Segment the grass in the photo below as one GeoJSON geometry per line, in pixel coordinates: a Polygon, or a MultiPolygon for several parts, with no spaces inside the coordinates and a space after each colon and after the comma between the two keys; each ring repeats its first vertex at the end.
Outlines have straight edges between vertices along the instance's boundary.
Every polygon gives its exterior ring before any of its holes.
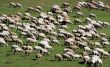
{"type": "MultiPolygon", "coordinates": [[[[35,58],[34,54],[32,54],[29,56],[24,57],[18,54],[14,55],[12,53],[10,50],[10,47],[0,47],[0,67],[87,67],[86,65],[80,64],[79,65],[78,61],[51,61],[54,60],[54,54],[58,53],[62,53],[64,47],[60,45],[61,46],[53,46],[54,50],[55,51],[51,52],[51,55],[43,57],[43,59],[41,61],[37,60],[35,60],[37,61],[31,60],[35,58]],[[7,56],[7,54],[10,54],[10,56],[7,56]]],[[[27,7],[31,6],[34,7],[38,5],[42,6],[44,11],[49,11],[49,10],[53,4],[57,4],[61,5],[61,3],[65,1],[66,2],[70,3],[71,5],[72,6],[76,4],[78,2],[76,1],[80,1],[82,0],[0,0],[0,14],[16,14],[18,12],[24,13],[24,12],[27,8],[27,7]],[[7,7],[9,6],[9,2],[11,1],[14,2],[18,2],[22,4],[23,4],[23,9],[21,8],[11,8],[7,7]]],[[[95,10],[83,9],[82,12],[84,13],[85,17],[83,18],[80,19],[83,21],[84,21],[84,20],[86,16],[88,16],[89,13],[94,13],[96,14],[98,18],[95,20],[98,20],[110,22],[110,12],[102,11],[95,10]]],[[[105,58],[103,58],[104,65],[102,66],[105,67],[110,67],[110,57],[109,59],[105,58]]],[[[99,32],[105,32],[109,37],[110,35],[110,28],[103,28],[105,29],[100,29],[99,32]]],[[[70,28],[67,30],[71,32],[73,29],[77,28],[77,25],[71,24],[73,25],[69,24],[68,27],[70,28]]],[[[75,12],[73,12],[69,14],[70,17],[72,21],[72,23],[75,18],[73,17],[75,14],[75,12]]],[[[103,0],[105,3],[110,4],[110,1],[108,0],[103,0]]],[[[35,13],[34,13],[30,13],[34,16],[38,15],[35,13]]],[[[60,40],[62,44],[63,46],[63,40],[60,40]]],[[[109,50],[110,50],[110,49],[106,49],[109,50]]],[[[14,29],[13,31],[15,31],[14,29]]]]}

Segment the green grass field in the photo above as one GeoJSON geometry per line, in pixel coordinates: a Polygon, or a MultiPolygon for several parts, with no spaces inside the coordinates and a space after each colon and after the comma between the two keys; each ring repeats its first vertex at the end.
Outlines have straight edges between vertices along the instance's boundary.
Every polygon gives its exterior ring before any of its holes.
{"type": "MultiPolygon", "coordinates": [[[[10,47],[0,47],[0,67],[87,67],[87,66],[83,64],[79,64],[78,61],[53,61],[54,59],[54,55],[57,53],[62,53],[64,47],[62,46],[63,44],[62,39],[61,41],[62,45],[58,46],[53,46],[54,50],[55,51],[51,52],[52,53],[48,56],[43,57],[43,59],[41,60],[32,60],[36,57],[34,56],[36,55],[32,54],[29,56],[24,56],[24,57],[18,54],[17,55],[13,55],[11,51],[10,52],[10,47]],[[10,56],[7,56],[7,54],[10,54],[10,56]],[[10,62],[8,63],[5,62],[10,62]]],[[[64,1],[70,3],[72,7],[73,6],[78,2],[76,1],[82,1],[80,0],[0,0],[0,14],[16,14],[18,12],[24,13],[24,11],[25,11],[27,7],[31,6],[34,7],[38,5],[42,6],[45,12],[49,11],[49,9],[50,9],[52,5],[57,4],[61,5],[64,1]],[[11,2],[17,2],[22,4],[23,6],[23,8],[9,8],[9,2],[13,1],[11,2]]],[[[110,22],[110,12],[102,11],[95,10],[83,9],[82,12],[83,12],[85,16],[88,16],[89,13],[94,13],[96,14],[98,18],[95,20],[98,20],[110,22]]],[[[103,58],[103,65],[104,63],[103,67],[110,67],[110,58],[103,58]]],[[[110,35],[110,28],[102,28],[104,29],[100,29],[99,32],[105,32],[109,37],[110,35]]],[[[77,28],[77,25],[70,25],[69,23],[68,27],[70,28],[67,30],[71,32],[73,29],[77,28]]],[[[73,12],[68,15],[70,16],[72,21],[76,18],[72,17],[75,15],[75,12],[73,12]]],[[[103,1],[107,4],[110,4],[110,0],[101,0],[103,1]]],[[[36,16],[38,15],[34,13],[30,13],[34,16],[36,16]]],[[[82,19],[82,21],[84,21],[84,18],[86,17],[80,19],[82,19]]],[[[110,50],[109,48],[105,50],[110,50]]],[[[95,0],[97,1],[99,0],[95,0]]]]}

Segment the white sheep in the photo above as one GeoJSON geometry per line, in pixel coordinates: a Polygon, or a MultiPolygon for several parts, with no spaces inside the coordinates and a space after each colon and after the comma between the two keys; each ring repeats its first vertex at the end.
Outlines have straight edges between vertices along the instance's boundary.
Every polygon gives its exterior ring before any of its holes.
{"type": "Polygon", "coordinates": [[[10,7],[16,7],[16,4],[12,2],[10,2],[10,7]]]}
{"type": "Polygon", "coordinates": [[[90,57],[88,56],[84,56],[81,58],[83,58],[85,65],[89,60],[90,62],[90,57]]]}
{"type": "Polygon", "coordinates": [[[23,7],[20,3],[16,3],[16,7],[20,7],[23,8],[23,7]]]}
{"type": "Polygon", "coordinates": [[[85,47],[84,48],[85,51],[90,51],[91,53],[92,49],[91,51],[90,47],[87,46],[85,47]]]}
{"type": "Polygon", "coordinates": [[[0,37],[0,44],[4,46],[8,46],[8,45],[4,39],[5,38],[0,37]]]}
{"type": "Polygon", "coordinates": [[[98,42],[94,42],[94,45],[97,46],[102,47],[102,45],[98,42]]]}
{"type": "Polygon", "coordinates": [[[20,52],[26,53],[25,52],[22,48],[18,47],[14,49],[14,54],[17,52],[21,53],[20,52]]]}

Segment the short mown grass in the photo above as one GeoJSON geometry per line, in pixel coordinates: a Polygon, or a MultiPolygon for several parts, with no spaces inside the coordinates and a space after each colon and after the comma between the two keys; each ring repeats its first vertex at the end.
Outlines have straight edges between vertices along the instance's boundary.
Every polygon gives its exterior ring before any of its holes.
{"type": "MultiPolygon", "coordinates": [[[[79,64],[78,61],[54,61],[54,55],[57,53],[62,53],[63,51],[64,46],[63,45],[63,40],[60,39],[61,43],[62,44],[57,46],[53,46],[54,50],[49,56],[44,56],[42,60],[32,60],[35,59],[35,55],[33,54],[32,54],[29,56],[22,56],[18,54],[14,55],[13,54],[10,49],[10,45],[9,47],[0,47],[0,67],[87,67],[87,66],[83,64],[79,64]]],[[[16,14],[18,12],[24,13],[26,11],[27,7],[31,6],[34,7],[38,5],[42,6],[44,11],[44,12],[49,11],[52,5],[57,4],[61,5],[64,1],[70,3],[71,5],[72,6],[76,4],[78,2],[76,1],[81,1],[83,0],[0,0],[0,14],[16,14]],[[14,2],[18,2],[22,4],[23,6],[23,8],[9,8],[9,2],[12,2],[10,1],[14,2]]],[[[95,20],[98,20],[110,22],[110,12],[103,11],[93,10],[87,9],[83,9],[82,12],[84,13],[85,17],[81,18],[79,18],[83,21],[84,21],[86,17],[87,17],[89,13],[95,13],[97,15],[97,19],[95,20]]],[[[110,67],[110,58],[103,58],[103,63],[104,63],[103,67],[110,67]]],[[[100,29],[97,31],[101,32],[105,32],[110,38],[110,27],[106,28],[100,29]]],[[[68,24],[69,29],[66,30],[72,32],[72,30],[77,28],[77,25],[72,24],[68,24]]],[[[70,17],[72,21],[72,23],[75,18],[76,17],[72,17],[74,16],[76,12],[73,12],[69,14],[70,17]]],[[[105,3],[110,4],[109,2],[110,2],[109,0],[103,0],[105,3]]],[[[30,13],[34,16],[37,16],[37,14],[35,13],[30,13]]],[[[22,38],[23,41],[26,39],[22,38]]],[[[107,50],[109,51],[110,49],[108,48],[107,50]]],[[[85,24],[84,22],[83,24],[85,24]]],[[[14,29],[13,31],[15,31],[14,29]]]]}

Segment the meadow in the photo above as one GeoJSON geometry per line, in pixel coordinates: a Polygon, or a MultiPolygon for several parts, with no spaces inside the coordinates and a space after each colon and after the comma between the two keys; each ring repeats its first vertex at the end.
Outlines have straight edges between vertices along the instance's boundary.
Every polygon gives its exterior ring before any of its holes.
{"type": "MultiPolygon", "coordinates": [[[[14,55],[13,54],[10,49],[10,45],[9,47],[0,47],[0,67],[87,67],[87,65],[77,63],[79,62],[77,61],[54,61],[54,55],[57,53],[62,53],[64,47],[63,44],[63,40],[60,39],[61,45],[57,45],[53,46],[54,49],[49,56],[44,56],[42,60],[32,60],[35,59],[34,53],[29,56],[22,56],[18,54],[14,55]],[[6,55],[9,54],[9,56],[6,55]]],[[[49,11],[52,5],[56,4],[60,5],[64,2],[66,2],[70,3],[71,7],[75,5],[78,1],[83,1],[81,0],[0,0],[0,14],[16,14],[18,12],[24,13],[28,6],[29,8],[30,6],[35,7],[35,6],[40,5],[43,9],[44,13],[45,12],[49,11]],[[23,8],[9,8],[9,2],[17,2],[22,4],[23,6],[23,8]]],[[[104,11],[100,11],[96,10],[86,9],[85,8],[80,11],[84,13],[84,17],[83,18],[79,18],[83,21],[84,21],[85,17],[88,16],[89,13],[95,13],[97,17],[96,21],[97,20],[98,20],[110,22],[110,12],[104,11]]],[[[103,67],[110,67],[110,58],[103,58],[103,65],[104,63],[103,67]]],[[[100,32],[103,32],[107,34],[108,37],[110,37],[110,26],[109,28],[105,28],[97,30],[100,32]]],[[[67,30],[71,32],[72,32],[73,29],[77,28],[77,25],[72,24],[68,24],[69,29],[67,30]]],[[[69,15],[71,19],[72,23],[75,18],[74,16],[76,12],[75,11],[69,14],[69,15]]],[[[109,4],[110,4],[110,0],[102,0],[104,3],[109,4]]],[[[35,13],[30,13],[34,16],[36,16],[39,14],[35,13]]],[[[110,51],[110,46],[109,48],[105,48],[105,50],[110,51]]],[[[14,29],[11,31],[15,31],[14,29]]],[[[25,41],[23,37],[22,40],[24,40],[25,41]]],[[[97,1],[99,0],[95,0],[97,1]]],[[[23,22],[25,22],[24,20],[23,22]]]]}

